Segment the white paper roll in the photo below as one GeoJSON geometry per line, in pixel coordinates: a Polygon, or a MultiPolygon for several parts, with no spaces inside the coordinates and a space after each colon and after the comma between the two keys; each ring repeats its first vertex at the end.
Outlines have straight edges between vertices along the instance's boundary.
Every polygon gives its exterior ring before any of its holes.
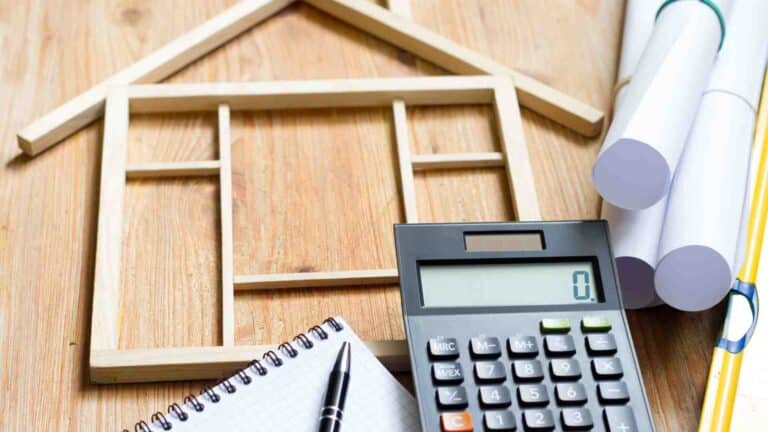
{"type": "Polygon", "coordinates": [[[616,262],[624,306],[629,309],[636,309],[655,305],[657,298],[654,282],[655,269],[658,258],[658,249],[667,202],[666,197],[646,210],[625,210],[604,202],[602,210],[602,217],[608,221],[612,247],[616,262]]]}
{"type": "Polygon", "coordinates": [[[757,102],[768,55],[768,3],[764,0],[740,0],[734,4],[728,19],[728,35],[711,76],[672,186],[659,252],[660,258],[655,277],[658,296],[671,306],[685,310],[702,310],[712,307],[725,297],[738,270],[742,255],[738,248],[743,242],[742,222],[748,182],[749,167],[757,102]]]}
{"type": "MultiPolygon", "coordinates": [[[[618,84],[629,81],[636,69],[638,63],[652,33],[654,25],[656,13],[664,0],[628,0],[625,7],[625,11],[621,50],[619,64],[617,80],[618,84]]],[[[626,85],[624,85],[616,92],[614,103],[614,110],[622,101],[626,92],[626,85]]]]}
{"type": "MultiPolygon", "coordinates": [[[[710,7],[700,1],[676,1],[664,8],[657,19],[650,39],[642,55],[631,81],[627,86],[625,98],[619,106],[593,170],[593,183],[604,199],[617,206],[628,209],[641,209],[650,207],[666,195],[670,186],[671,176],[676,167],[701,96],[705,88],[722,37],[719,17],[710,7]]],[[[732,0],[719,0],[718,4],[722,13],[727,14],[732,0]]]]}
{"type": "Polygon", "coordinates": [[[705,94],[672,187],[660,245],[660,257],[655,276],[655,284],[659,297],[672,306],[682,310],[697,311],[712,307],[726,295],[733,279],[742,210],[745,198],[747,176],[755,113],[742,99],[720,92],[705,94]]]}
{"type": "MultiPolygon", "coordinates": [[[[653,279],[658,256],[658,246],[667,201],[663,198],[660,202],[645,210],[630,210],[622,209],[604,201],[600,217],[608,221],[612,246],[619,278],[624,306],[629,309],[634,309],[653,306],[661,302],[656,295],[653,279]]],[[[622,44],[617,81],[618,85],[629,81],[636,67],[652,33],[656,12],[664,0],[630,0],[626,3],[622,44]]],[[[618,89],[614,103],[614,111],[624,101],[627,89],[625,85],[618,89]]]]}

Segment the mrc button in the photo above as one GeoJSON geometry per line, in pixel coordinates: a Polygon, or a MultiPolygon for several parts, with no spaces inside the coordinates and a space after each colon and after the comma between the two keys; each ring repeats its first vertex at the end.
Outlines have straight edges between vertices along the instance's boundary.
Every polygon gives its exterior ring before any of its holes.
{"type": "Polygon", "coordinates": [[[433,338],[428,341],[428,350],[429,356],[433,359],[453,359],[459,357],[459,349],[458,344],[455,338],[433,338]]]}

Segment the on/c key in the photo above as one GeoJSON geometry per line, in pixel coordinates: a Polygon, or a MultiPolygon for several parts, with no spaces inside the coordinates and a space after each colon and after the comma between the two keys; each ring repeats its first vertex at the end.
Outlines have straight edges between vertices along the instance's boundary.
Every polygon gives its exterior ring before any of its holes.
{"type": "Polygon", "coordinates": [[[467,412],[459,412],[457,413],[443,413],[440,417],[442,432],[472,432],[473,430],[471,413],[467,412]]]}

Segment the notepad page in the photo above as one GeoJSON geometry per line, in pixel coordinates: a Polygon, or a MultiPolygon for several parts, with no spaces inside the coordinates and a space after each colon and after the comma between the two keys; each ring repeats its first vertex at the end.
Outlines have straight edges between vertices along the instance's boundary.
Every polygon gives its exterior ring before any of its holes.
{"type": "MultiPolygon", "coordinates": [[[[328,324],[321,327],[328,333],[328,339],[322,340],[311,332],[305,334],[315,345],[310,350],[295,342],[291,344],[300,352],[296,358],[290,358],[281,352],[282,366],[276,367],[262,360],[269,373],[260,377],[252,367],[245,370],[253,381],[247,386],[236,376],[228,380],[238,389],[229,395],[221,385],[214,387],[221,400],[215,404],[205,395],[196,396],[204,406],[203,412],[196,412],[191,405],[181,405],[190,417],[182,423],[175,415],[165,416],[173,424],[172,431],[297,432],[316,432],[329,376],[342,343],[347,340],[351,345],[351,375],[342,425],[341,432],[418,432],[420,428],[417,405],[413,397],[370,352],[345,321],[337,319],[344,329],[336,333],[328,324]]],[[[151,430],[164,430],[157,424],[151,430]]]]}

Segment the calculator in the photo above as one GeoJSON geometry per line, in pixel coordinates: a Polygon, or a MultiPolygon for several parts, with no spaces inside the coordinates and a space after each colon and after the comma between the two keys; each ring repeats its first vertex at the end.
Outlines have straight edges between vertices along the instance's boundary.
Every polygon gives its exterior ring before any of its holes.
{"type": "Polygon", "coordinates": [[[397,224],[395,230],[404,320],[421,423],[424,431],[460,432],[479,431],[560,431],[583,430],[619,432],[655,431],[622,304],[605,221],[538,222],[446,224],[397,224]]]}

